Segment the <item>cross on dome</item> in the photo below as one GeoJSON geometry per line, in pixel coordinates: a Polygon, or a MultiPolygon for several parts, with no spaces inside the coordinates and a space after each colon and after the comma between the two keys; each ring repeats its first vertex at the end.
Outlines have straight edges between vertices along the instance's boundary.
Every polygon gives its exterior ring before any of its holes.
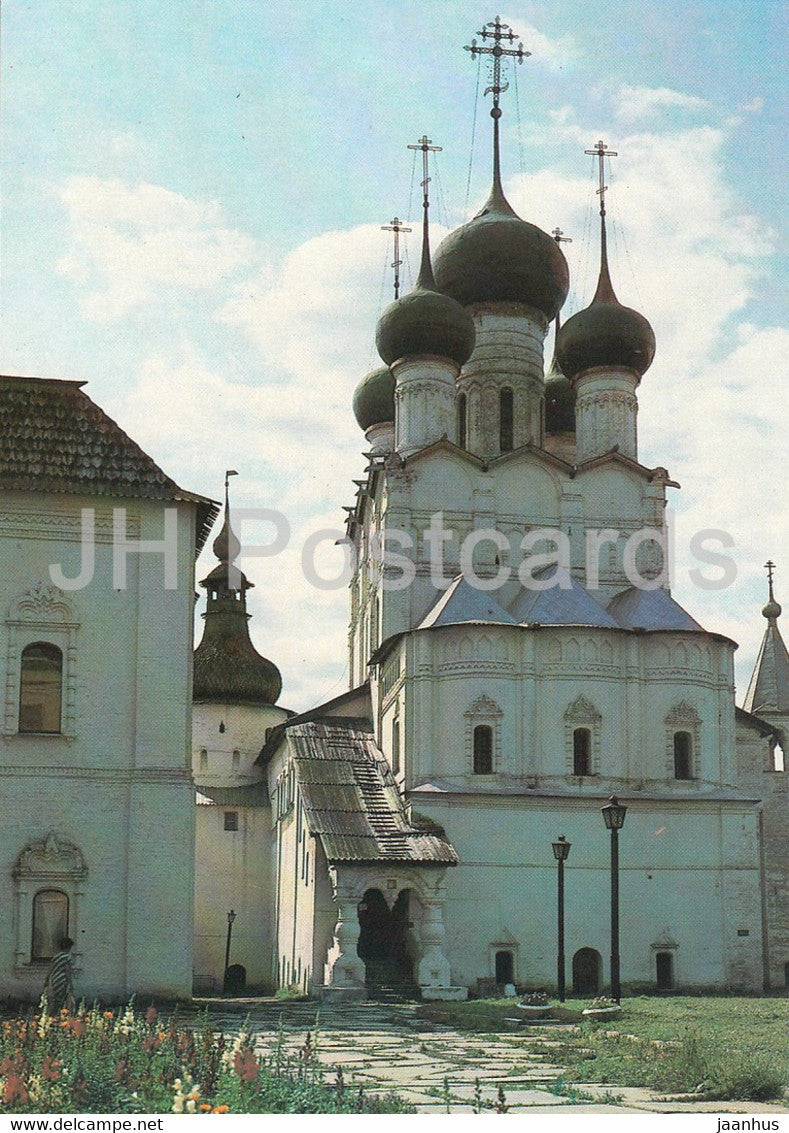
{"type": "Polygon", "coordinates": [[[394,296],[395,300],[399,298],[400,275],[399,269],[403,262],[400,256],[400,233],[410,233],[412,229],[404,225],[400,218],[396,216],[390,221],[389,225],[381,226],[381,231],[389,231],[393,232],[394,249],[394,258],[391,265],[394,270],[394,296]]]}

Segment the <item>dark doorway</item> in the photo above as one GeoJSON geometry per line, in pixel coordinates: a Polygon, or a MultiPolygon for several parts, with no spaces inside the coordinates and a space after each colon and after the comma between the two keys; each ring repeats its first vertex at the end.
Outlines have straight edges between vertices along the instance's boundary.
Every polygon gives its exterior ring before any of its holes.
{"type": "Polygon", "coordinates": [[[243,965],[237,964],[233,964],[228,967],[225,974],[224,985],[224,993],[227,995],[242,995],[246,989],[246,969],[243,965]]]}
{"type": "Polygon", "coordinates": [[[595,994],[599,991],[602,963],[600,954],[592,948],[582,948],[573,955],[572,968],[573,991],[582,994],[595,994]]]}
{"type": "Polygon", "coordinates": [[[672,988],[674,983],[673,976],[673,955],[669,952],[663,951],[656,953],[656,982],[659,989],[668,989],[672,988]]]}
{"type": "Polygon", "coordinates": [[[789,990],[789,963],[784,964],[784,973],[785,987],[789,990]]]}
{"type": "Polygon", "coordinates": [[[497,985],[513,984],[514,980],[514,973],[513,952],[502,950],[495,953],[495,980],[497,985]]]}
{"type": "Polygon", "coordinates": [[[360,934],[357,951],[365,963],[367,986],[372,989],[393,989],[404,993],[411,988],[413,981],[413,963],[409,953],[408,942],[410,891],[406,889],[400,892],[391,911],[380,889],[369,889],[358,907],[360,934]]]}

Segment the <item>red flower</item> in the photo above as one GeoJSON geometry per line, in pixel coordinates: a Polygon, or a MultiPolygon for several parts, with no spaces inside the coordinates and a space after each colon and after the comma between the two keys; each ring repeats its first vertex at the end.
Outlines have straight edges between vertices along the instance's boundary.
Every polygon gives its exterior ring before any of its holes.
{"type": "Polygon", "coordinates": [[[59,1081],[60,1076],[60,1068],[63,1064],[58,1060],[53,1059],[48,1055],[45,1059],[41,1069],[41,1075],[43,1079],[53,1082],[59,1081]]]}
{"type": "Polygon", "coordinates": [[[29,1093],[22,1078],[15,1073],[10,1073],[7,1078],[4,1090],[4,1099],[7,1104],[19,1103],[25,1105],[29,1100],[29,1093]]]}
{"type": "Polygon", "coordinates": [[[260,1066],[258,1061],[255,1057],[251,1050],[245,1048],[236,1052],[234,1056],[233,1063],[235,1072],[242,1081],[251,1082],[257,1078],[259,1072],[260,1066]]]}

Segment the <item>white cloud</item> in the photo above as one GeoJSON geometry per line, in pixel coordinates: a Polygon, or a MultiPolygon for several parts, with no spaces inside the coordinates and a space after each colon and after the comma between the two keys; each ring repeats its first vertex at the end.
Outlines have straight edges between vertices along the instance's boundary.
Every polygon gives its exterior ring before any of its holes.
{"type": "Polygon", "coordinates": [[[621,85],[614,103],[614,112],[621,121],[631,123],[657,115],[671,109],[691,110],[695,111],[708,109],[710,104],[707,100],[663,87],[659,88],[652,88],[641,86],[621,85]]]}
{"type": "Polygon", "coordinates": [[[765,98],[757,96],[747,102],[742,104],[739,108],[742,112],[755,114],[760,112],[765,107],[765,98]]]}
{"type": "Polygon", "coordinates": [[[580,55],[580,49],[573,35],[567,34],[552,40],[527,21],[516,15],[502,17],[502,22],[508,24],[516,34],[516,40],[512,47],[517,47],[517,42],[522,41],[525,50],[530,51],[532,56],[529,64],[545,65],[552,71],[567,69],[573,65],[580,55]]]}
{"type": "Polygon", "coordinates": [[[71,241],[70,252],[59,261],[58,270],[81,289],[81,308],[86,318],[102,321],[120,318],[135,307],[162,296],[162,286],[200,291],[212,288],[251,262],[256,248],[253,239],[223,225],[220,207],[214,202],[196,202],[162,187],[144,183],[129,185],[119,180],[93,177],[70,177],[58,194],[68,213],[71,241]]]}

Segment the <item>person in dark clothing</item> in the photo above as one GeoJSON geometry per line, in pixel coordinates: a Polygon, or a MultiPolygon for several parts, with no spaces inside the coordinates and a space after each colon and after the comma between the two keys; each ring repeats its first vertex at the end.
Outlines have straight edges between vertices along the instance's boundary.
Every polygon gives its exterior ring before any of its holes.
{"type": "Polygon", "coordinates": [[[60,942],[60,949],[51,960],[43,990],[47,998],[47,1004],[51,1015],[57,1014],[64,1006],[73,1006],[73,979],[71,953],[74,941],[67,937],[63,937],[60,942]]]}

